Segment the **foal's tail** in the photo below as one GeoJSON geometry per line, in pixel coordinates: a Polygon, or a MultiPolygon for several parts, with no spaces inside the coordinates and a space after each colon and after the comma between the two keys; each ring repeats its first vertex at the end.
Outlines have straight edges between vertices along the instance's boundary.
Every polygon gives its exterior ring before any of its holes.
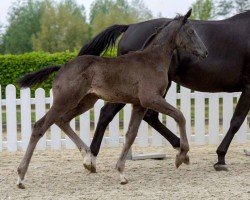
{"type": "Polygon", "coordinates": [[[18,80],[19,85],[23,88],[31,87],[32,86],[41,83],[46,80],[49,76],[51,74],[54,72],[58,71],[60,68],[60,66],[52,66],[45,68],[35,72],[24,75],[23,77],[18,80]]]}
{"type": "Polygon", "coordinates": [[[129,28],[129,25],[113,25],[104,30],[95,37],[87,44],[81,48],[80,53],[79,51],[78,56],[85,55],[93,55],[100,56],[102,52],[104,52],[110,47],[114,47],[116,42],[117,38],[129,28]]]}

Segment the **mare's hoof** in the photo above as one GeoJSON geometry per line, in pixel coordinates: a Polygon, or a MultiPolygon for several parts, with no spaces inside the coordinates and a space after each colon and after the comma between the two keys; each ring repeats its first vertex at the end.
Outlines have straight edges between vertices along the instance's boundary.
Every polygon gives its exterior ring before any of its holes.
{"type": "Polygon", "coordinates": [[[220,163],[216,163],[215,165],[214,163],[214,169],[217,171],[228,171],[227,165],[225,164],[220,163]]]}
{"type": "Polygon", "coordinates": [[[88,165],[84,163],[83,165],[85,169],[86,169],[92,173],[96,173],[96,168],[92,165],[88,165]]]}

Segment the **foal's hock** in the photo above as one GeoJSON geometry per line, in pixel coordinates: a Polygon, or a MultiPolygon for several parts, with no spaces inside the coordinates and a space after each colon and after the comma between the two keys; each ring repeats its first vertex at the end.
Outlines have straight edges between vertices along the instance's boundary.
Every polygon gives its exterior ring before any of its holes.
{"type": "Polygon", "coordinates": [[[24,76],[20,81],[21,86],[31,86],[39,81],[37,77],[45,79],[52,72],[59,70],[53,83],[53,105],[46,115],[36,123],[25,155],[18,168],[19,179],[17,184],[20,188],[24,187],[23,182],[29,163],[35,147],[38,141],[52,124],[58,125],[73,141],[83,155],[87,152],[84,165],[88,170],[95,171],[95,163],[88,147],[71,128],[69,123],[74,117],[87,111],[92,107],[98,99],[103,99],[110,102],[121,103],[129,103],[133,104],[133,109],[128,130],[126,134],[125,144],[116,166],[120,174],[121,183],[126,184],[127,180],[124,174],[125,163],[128,152],[135,139],[140,124],[145,113],[149,108],[170,116],[178,123],[180,130],[180,150],[176,157],[176,167],[179,167],[183,162],[189,164],[189,159],[187,155],[189,147],[186,135],[185,124],[185,119],[181,112],[166,102],[166,100],[162,97],[166,91],[168,83],[168,72],[173,52],[177,48],[185,50],[198,56],[204,58],[207,54],[207,50],[195,31],[188,22],[191,10],[184,16],[179,16],[169,23],[164,25],[153,35],[149,39],[145,45],[143,50],[115,58],[104,58],[93,56],[81,56],[67,63],[59,69],[56,67],[49,68],[24,76]]]}

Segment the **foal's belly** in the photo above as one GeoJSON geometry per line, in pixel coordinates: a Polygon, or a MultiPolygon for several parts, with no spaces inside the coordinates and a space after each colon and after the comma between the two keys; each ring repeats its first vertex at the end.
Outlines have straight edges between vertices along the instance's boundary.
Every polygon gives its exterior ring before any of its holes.
{"type": "Polygon", "coordinates": [[[132,91],[126,90],[121,90],[113,88],[111,89],[100,88],[94,87],[87,93],[91,93],[94,94],[99,97],[99,98],[109,102],[116,103],[122,103],[126,104],[127,103],[136,104],[140,104],[140,101],[136,91],[130,90],[132,91]]]}

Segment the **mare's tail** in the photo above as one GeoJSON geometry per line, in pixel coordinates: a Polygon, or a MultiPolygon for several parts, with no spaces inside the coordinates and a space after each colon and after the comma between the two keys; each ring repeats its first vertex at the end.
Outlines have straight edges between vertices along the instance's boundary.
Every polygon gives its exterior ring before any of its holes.
{"type": "Polygon", "coordinates": [[[102,52],[106,51],[110,46],[111,48],[115,46],[115,43],[118,37],[128,29],[129,25],[113,25],[104,30],[91,40],[89,43],[82,47],[82,48],[78,54],[78,56],[85,55],[93,55],[100,56],[102,52]]]}

